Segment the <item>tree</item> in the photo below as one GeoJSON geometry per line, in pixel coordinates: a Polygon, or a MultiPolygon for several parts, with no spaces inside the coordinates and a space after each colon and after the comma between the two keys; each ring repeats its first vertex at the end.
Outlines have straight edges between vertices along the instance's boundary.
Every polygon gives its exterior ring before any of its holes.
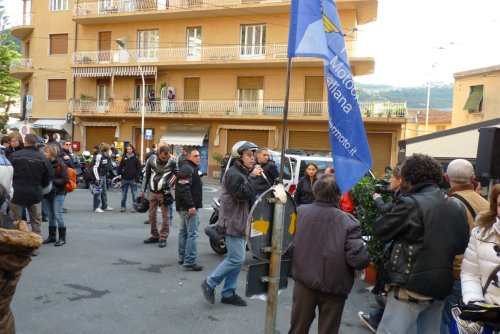
{"type": "Polygon", "coordinates": [[[4,28],[8,25],[8,18],[5,14],[5,9],[3,5],[3,0],[0,0],[0,107],[4,107],[4,112],[0,114],[0,132],[4,132],[5,125],[7,124],[9,116],[8,116],[10,107],[14,102],[12,98],[20,95],[20,81],[10,76],[10,63],[15,59],[20,58],[20,55],[18,51],[18,47],[13,38],[9,29],[4,28]]]}

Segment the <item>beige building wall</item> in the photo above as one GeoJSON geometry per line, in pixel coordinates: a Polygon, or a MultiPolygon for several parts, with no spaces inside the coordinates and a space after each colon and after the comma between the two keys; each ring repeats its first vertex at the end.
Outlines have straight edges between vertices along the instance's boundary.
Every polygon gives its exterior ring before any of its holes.
{"type": "Polygon", "coordinates": [[[454,84],[453,105],[452,127],[457,127],[488,120],[494,119],[500,117],[500,65],[494,66],[456,73],[454,75],[455,80],[454,84]],[[469,96],[472,86],[483,86],[483,96],[481,110],[480,112],[470,112],[467,110],[463,110],[469,96]]]}

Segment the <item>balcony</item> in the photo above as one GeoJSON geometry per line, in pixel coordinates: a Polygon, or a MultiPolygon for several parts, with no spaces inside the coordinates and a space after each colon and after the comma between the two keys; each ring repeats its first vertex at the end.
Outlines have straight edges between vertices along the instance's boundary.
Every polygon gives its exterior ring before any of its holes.
{"type": "MultiPolygon", "coordinates": [[[[147,116],[158,117],[171,117],[204,118],[208,119],[216,117],[225,118],[257,118],[266,119],[283,116],[284,102],[280,100],[244,101],[232,100],[224,100],[174,101],[163,100],[145,103],[145,111],[147,116]]],[[[70,111],[76,116],[89,116],[140,117],[142,105],[140,100],[113,100],[107,101],[79,100],[70,100],[70,111]]],[[[406,102],[359,102],[363,118],[372,118],[377,119],[391,117],[402,119],[406,118],[406,102]]],[[[302,120],[328,120],[328,101],[313,102],[299,101],[289,101],[289,119],[302,120]]]]}
{"type": "MultiPolygon", "coordinates": [[[[262,60],[266,60],[286,64],[287,54],[287,44],[269,44],[265,45],[256,45],[246,46],[242,45],[222,46],[201,46],[196,48],[178,47],[180,48],[143,49],[134,49],[130,50],[134,57],[142,64],[168,65],[196,64],[204,63],[213,64],[217,63],[252,62],[257,61],[258,64],[262,64],[262,60]]],[[[124,50],[111,50],[107,51],[80,51],[73,53],[72,62],[75,65],[92,65],[105,64],[136,65],[135,60],[124,50]]],[[[355,42],[346,42],[347,53],[352,56],[354,52],[355,42]]]]}
{"type": "Polygon", "coordinates": [[[11,61],[9,71],[11,76],[21,80],[26,78],[32,75],[33,73],[33,59],[29,58],[18,58],[20,59],[15,59],[11,61]]]}
{"type": "Polygon", "coordinates": [[[167,17],[171,19],[179,19],[197,17],[213,17],[214,15],[233,16],[248,15],[248,12],[241,9],[252,9],[252,14],[267,14],[284,13],[289,12],[290,0],[102,0],[97,2],[87,2],[75,4],[72,15],[74,21],[83,24],[88,24],[130,22],[135,22],[147,20],[161,20],[167,17]]]}
{"type": "Polygon", "coordinates": [[[11,34],[15,37],[21,40],[24,40],[34,29],[34,14],[30,13],[25,13],[22,17],[22,21],[18,23],[14,22],[13,22],[11,30],[11,34]]]}

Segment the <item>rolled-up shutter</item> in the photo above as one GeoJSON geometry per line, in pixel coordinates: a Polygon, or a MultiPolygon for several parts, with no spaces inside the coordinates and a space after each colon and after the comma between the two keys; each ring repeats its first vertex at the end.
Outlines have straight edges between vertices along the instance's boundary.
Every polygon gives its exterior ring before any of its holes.
{"type": "Polygon", "coordinates": [[[373,163],[372,169],[375,175],[378,177],[382,175],[385,167],[391,165],[391,157],[392,137],[392,133],[367,133],[367,136],[373,163]]]}
{"type": "Polygon", "coordinates": [[[330,152],[331,150],[329,135],[327,131],[289,131],[289,142],[288,147],[291,149],[299,149],[307,151],[321,151],[330,152]]]}
{"type": "Polygon", "coordinates": [[[263,89],[264,79],[263,77],[239,77],[238,80],[238,89],[245,89],[254,90],[263,89]]]}
{"type": "Polygon", "coordinates": [[[66,79],[49,79],[48,82],[48,100],[66,100],[66,79]]]}
{"type": "Polygon", "coordinates": [[[50,44],[49,49],[49,53],[50,55],[59,54],[67,54],[68,52],[68,34],[50,34],[49,36],[50,44]]]}
{"type": "Polygon", "coordinates": [[[99,144],[103,142],[110,144],[111,142],[115,141],[115,137],[116,127],[105,127],[98,126],[94,127],[86,127],[86,150],[92,152],[92,148],[95,144],[99,144]]]}
{"type": "Polygon", "coordinates": [[[265,130],[227,130],[227,148],[229,153],[236,142],[244,140],[252,142],[260,148],[268,146],[269,131],[265,130]]]}

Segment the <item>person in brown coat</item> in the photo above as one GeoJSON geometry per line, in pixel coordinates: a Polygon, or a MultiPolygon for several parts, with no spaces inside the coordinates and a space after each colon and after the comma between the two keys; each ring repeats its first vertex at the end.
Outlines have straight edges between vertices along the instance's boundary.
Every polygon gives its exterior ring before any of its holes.
{"type": "Polygon", "coordinates": [[[300,206],[297,211],[297,228],[294,239],[287,252],[292,258],[292,275],[295,281],[289,334],[297,334],[308,333],[315,316],[316,306],[319,310],[318,334],[325,334],[338,333],[345,302],[352,288],[354,280],[354,270],[360,270],[366,268],[371,260],[362,239],[362,232],[360,224],[353,216],[342,211],[338,203],[341,197],[340,190],[332,174],[324,174],[316,181],[313,187],[313,192],[316,199],[313,203],[300,206]]]}
{"type": "MultiPolygon", "coordinates": [[[[40,235],[27,231],[27,225],[25,221],[13,221],[11,217],[0,213],[0,333],[5,334],[15,334],[15,329],[14,318],[10,306],[12,300],[16,290],[16,286],[21,276],[22,269],[28,265],[31,260],[30,256],[32,251],[39,248],[42,241],[40,235]]],[[[0,204],[4,203],[8,197],[8,191],[0,184],[0,204]]]]}

